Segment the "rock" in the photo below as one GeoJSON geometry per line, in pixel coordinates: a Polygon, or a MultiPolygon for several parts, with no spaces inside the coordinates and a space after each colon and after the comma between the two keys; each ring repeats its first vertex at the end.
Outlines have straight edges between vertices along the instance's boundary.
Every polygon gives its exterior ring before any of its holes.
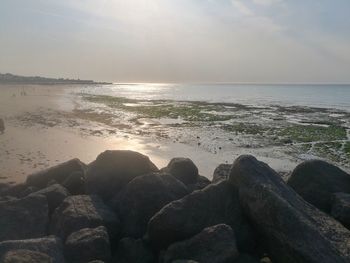
{"type": "Polygon", "coordinates": [[[69,194],[69,193],[64,187],[59,184],[55,184],[48,187],[33,193],[29,196],[36,195],[44,195],[47,199],[49,211],[49,214],[51,214],[62,202],[69,194]]]}
{"type": "Polygon", "coordinates": [[[167,174],[161,174],[153,173],[146,175],[140,176],[132,180],[121,192],[115,199],[114,206],[120,218],[122,226],[122,236],[138,238],[142,237],[145,233],[147,228],[147,224],[150,218],[164,206],[172,201],[184,197],[188,192],[186,186],[171,175],[167,174]]]}
{"type": "Polygon", "coordinates": [[[67,237],[64,248],[64,252],[65,256],[70,262],[79,263],[83,263],[88,262],[92,260],[100,260],[104,261],[109,262],[111,258],[111,251],[110,246],[109,239],[106,228],[104,226],[100,226],[94,229],[90,228],[85,228],[73,233],[67,237]]]}
{"type": "Polygon", "coordinates": [[[193,184],[188,184],[187,186],[187,190],[188,188],[189,192],[192,192],[196,190],[200,190],[203,189],[211,183],[211,181],[207,178],[203,176],[199,176],[197,182],[193,184]]]}
{"type": "Polygon", "coordinates": [[[156,262],[155,257],[151,249],[140,239],[134,240],[136,239],[130,238],[124,238],[119,241],[118,245],[118,249],[115,258],[116,258],[115,262],[122,263],[152,263],[156,262]]]}
{"type": "Polygon", "coordinates": [[[21,199],[0,202],[0,241],[7,240],[34,238],[45,236],[48,224],[48,206],[46,198],[43,196],[40,195],[36,196],[32,196],[21,199]]]}
{"type": "Polygon", "coordinates": [[[131,151],[118,150],[116,151],[106,151],[100,154],[95,161],[89,164],[86,176],[86,189],[88,194],[97,194],[105,200],[108,200],[115,196],[126,184],[136,177],[147,174],[151,172],[157,172],[158,168],[152,163],[148,157],[139,153],[131,151]]]}
{"type": "Polygon", "coordinates": [[[248,254],[240,254],[239,256],[234,263],[262,263],[258,259],[248,254]]]}
{"type": "Polygon", "coordinates": [[[13,250],[9,251],[1,258],[0,259],[2,263],[39,263],[37,262],[44,263],[51,263],[53,259],[49,256],[43,253],[28,250],[22,249],[16,249],[18,250],[13,250]]]}
{"type": "Polygon", "coordinates": [[[340,193],[335,193],[333,199],[333,203],[331,211],[331,215],[349,229],[350,229],[350,194],[340,193]]]}
{"type": "Polygon", "coordinates": [[[5,183],[1,185],[0,196],[11,196],[19,198],[25,197],[27,194],[23,192],[26,192],[28,187],[26,184],[22,183],[16,184],[5,183]]]}
{"type": "Polygon", "coordinates": [[[36,263],[40,262],[61,263],[65,262],[63,254],[62,244],[60,240],[61,239],[51,236],[50,237],[40,238],[35,239],[17,240],[13,240],[0,242],[0,262],[9,263],[36,263]],[[49,261],[46,260],[49,259],[49,261]]]}
{"type": "Polygon", "coordinates": [[[55,211],[52,216],[52,219],[50,225],[50,233],[58,236],[65,240],[68,235],[81,229],[86,228],[94,228],[103,225],[108,229],[109,235],[113,238],[118,235],[120,228],[120,223],[116,214],[108,208],[98,196],[80,195],[68,196],[55,211]]]}
{"type": "Polygon", "coordinates": [[[254,225],[256,230],[260,233],[262,241],[267,248],[272,262],[285,262],[289,263],[300,262],[314,263],[325,262],[350,262],[350,232],[336,221],[305,201],[289,187],[285,183],[279,175],[266,164],[257,160],[252,156],[240,156],[233,164],[229,178],[229,182],[239,189],[239,199],[245,213],[254,225]]]}
{"type": "Polygon", "coordinates": [[[69,192],[73,195],[82,195],[86,193],[85,188],[85,177],[83,172],[79,171],[75,172],[74,172],[69,176],[62,182],[62,185],[67,188],[69,192]]]}
{"type": "Polygon", "coordinates": [[[325,212],[330,213],[332,201],[332,194],[339,192],[350,193],[350,175],[335,166],[320,160],[313,160],[304,162],[297,166],[290,177],[287,184],[291,187],[308,202],[325,212]]]}
{"type": "Polygon", "coordinates": [[[222,224],[217,225],[206,228],[198,234],[187,240],[172,244],[167,250],[164,257],[164,263],[170,263],[174,260],[181,259],[194,260],[203,263],[219,263],[234,262],[238,258],[239,254],[236,245],[235,236],[233,230],[228,225],[222,224]]]}
{"type": "Polygon", "coordinates": [[[254,241],[250,242],[246,242],[247,236],[244,229],[250,228],[248,227],[242,227],[246,224],[240,208],[237,192],[233,188],[226,180],[217,184],[212,184],[202,190],[196,191],[179,200],[170,203],[164,207],[149,220],[147,232],[147,237],[153,246],[159,249],[164,248],[174,242],[187,239],[199,233],[205,228],[210,226],[224,223],[229,225],[235,230],[239,245],[242,251],[254,249],[254,247],[248,248],[254,241]]]}
{"type": "Polygon", "coordinates": [[[232,166],[231,164],[220,164],[214,171],[213,176],[212,183],[214,183],[218,182],[222,180],[227,180],[229,176],[230,172],[230,170],[232,166]]]}
{"type": "Polygon", "coordinates": [[[191,260],[175,260],[170,263],[199,263],[199,262],[191,260]]]}
{"type": "Polygon", "coordinates": [[[47,186],[48,184],[51,180],[55,180],[56,182],[61,183],[74,172],[75,172],[79,171],[84,173],[85,168],[85,164],[84,164],[78,159],[73,159],[66,162],[47,169],[30,175],[27,178],[26,182],[28,186],[33,186],[37,187],[41,189],[47,186]]]}
{"type": "Polygon", "coordinates": [[[198,180],[199,176],[198,171],[198,169],[191,159],[187,158],[183,158],[177,157],[179,158],[174,158],[170,161],[165,170],[175,177],[186,185],[191,184],[195,184],[198,180]]]}

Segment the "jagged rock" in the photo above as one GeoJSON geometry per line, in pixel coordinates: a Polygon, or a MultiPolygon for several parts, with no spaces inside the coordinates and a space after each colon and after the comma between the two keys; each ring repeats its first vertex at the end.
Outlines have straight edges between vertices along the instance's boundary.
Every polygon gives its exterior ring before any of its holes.
{"type": "Polygon", "coordinates": [[[62,182],[62,185],[67,188],[69,192],[73,195],[80,195],[85,194],[85,177],[83,172],[79,171],[75,172],[74,172],[69,176],[62,182]]]}
{"type": "Polygon", "coordinates": [[[45,236],[48,223],[48,206],[47,201],[45,196],[40,195],[36,196],[31,196],[20,199],[0,202],[0,241],[6,240],[10,240],[31,238],[35,238],[45,236]]]}
{"type": "Polygon", "coordinates": [[[44,195],[47,199],[49,211],[49,214],[51,214],[62,202],[69,194],[69,193],[64,187],[59,184],[55,184],[38,191],[31,194],[28,196],[37,195],[44,195]]]}
{"type": "Polygon", "coordinates": [[[172,244],[167,250],[164,256],[164,263],[170,263],[174,260],[181,259],[185,259],[194,260],[203,263],[221,263],[234,262],[238,258],[239,254],[236,245],[235,236],[233,230],[228,225],[220,224],[203,229],[200,233],[189,239],[184,241],[172,244]]]}
{"type": "Polygon", "coordinates": [[[111,253],[109,239],[107,231],[104,225],[96,228],[85,228],[72,233],[67,238],[64,248],[64,252],[65,256],[70,262],[79,263],[83,263],[94,260],[100,260],[104,261],[109,262],[111,258],[111,253]]]}
{"type": "Polygon", "coordinates": [[[152,163],[148,157],[139,153],[131,151],[118,150],[116,151],[106,151],[100,154],[95,161],[89,164],[86,176],[86,187],[87,193],[93,194],[97,194],[105,200],[108,200],[115,196],[123,187],[133,179],[138,176],[144,175],[151,172],[157,172],[158,168],[152,163]]]}
{"type": "Polygon", "coordinates": [[[61,263],[65,262],[63,254],[63,250],[61,240],[53,236],[47,237],[34,239],[16,240],[12,240],[0,242],[0,262],[9,263],[15,262],[22,263],[36,263],[40,262],[61,263]],[[50,261],[33,261],[36,259],[42,259],[46,260],[48,257],[50,261]]]}
{"type": "Polygon", "coordinates": [[[332,194],[339,192],[350,193],[350,175],[333,165],[320,160],[313,160],[311,161],[307,161],[302,163],[295,168],[290,177],[287,184],[291,187],[308,202],[325,212],[330,213],[332,201],[332,194]]]}
{"type": "Polygon", "coordinates": [[[289,187],[285,183],[279,175],[266,164],[257,160],[252,156],[241,156],[234,161],[228,181],[239,189],[239,196],[240,202],[246,214],[254,225],[256,230],[259,232],[273,262],[284,262],[288,263],[301,262],[309,263],[330,262],[350,262],[350,232],[336,221],[305,201],[289,187]]]}
{"type": "Polygon", "coordinates": [[[202,190],[196,191],[179,200],[170,203],[164,207],[150,219],[147,232],[147,237],[153,246],[157,248],[165,248],[172,243],[189,238],[200,232],[205,228],[213,225],[225,223],[229,225],[235,230],[239,246],[242,251],[249,251],[254,250],[254,236],[250,236],[250,232],[245,231],[250,228],[246,224],[240,208],[237,192],[226,180],[217,184],[212,184],[202,190]]]}
{"type": "Polygon", "coordinates": [[[227,180],[229,176],[231,167],[232,167],[232,164],[219,164],[221,165],[217,166],[215,170],[214,170],[212,182],[215,183],[216,183],[222,180],[227,180]]]}
{"type": "Polygon", "coordinates": [[[47,169],[30,175],[27,178],[26,182],[28,186],[33,186],[37,187],[41,189],[47,186],[48,184],[51,180],[55,180],[56,182],[61,183],[74,172],[75,172],[79,171],[84,173],[85,168],[85,164],[84,164],[78,159],[73,159],[66,162],[47,169]]]}
{"type": "Polygon", "coordinates": [[[333,199],[333,203],[331,211],[331,215],[349,229],[350,229],[350,194],[340,193],[335,193],[333,199]]]}
{"type": "Polygon", "coordinates": [[[52,258],[46,254],[34,251],[22,249],[19,249],[15,250],[11,250],[9,251],[1,258],[0,259],[2,263],[50,263],[52,262],[52,258]]]}
{"type": "Polygon", "coordinates": [[[138,238],[143,236],[145,233],[147,228],[147,224],[150,218],[163,207],[170,202],[183,197],[188,193],[186,186],[170,174],[161,174],[154,173],[146,175],[140,176],[132,180],[121,192],[115,199],[114,206],[120,218],[122,226],[123,236],[138,238]]]}
{"type": "Polygon", "coordinates": [[[1,185],[0,196],[11,196],[19,198],[25,197],[28,194],[24,193],[27,191],[28,186],[24,183],[12,184],[8,183],[4,183],[1,185]]]}
{"type": "Polygon", "coordinates": [[[55,211],[52,216],[52,219],[50,225],[50,233],[58,236],[65,240],[66,237],[72,233],[84,228],[92,228],[104,225],[108,230],[109,234],[112,238],[119,234],[120,228],[120,223],[116,214],[108,208],[98,196],[80,195],[68,196],[55,211]]]}
{"type": "Polygon", "coordinates": [[[118,263],[153,263],[156,261],[153,253],[151,249],[140,239],[134,240],[136,239],[130,238],[124,238],[120,240],[118,244],[118,248],[117,252],[115,256],[115,262],[118,263]]]}
{"type": "Polygon", "coordinates": [[[174,158],[172,159],[164,170],[169,173],[182,182],[186,185],[193,184],[195,184],[198,180],[199,176],[198,171],[198,169],[191,159],[178,157],[179,158],[174,158]]]}
{"type": "Polygon", "coordinates": [[[199,176],[197,182],[193,184],[188,184],[187,186],[187,190],[188,188],[189,192],[192,192],[196,190],[200,190],[203,189],[208,186],[211,182],[209,179],[203,176],[199,176]]]}

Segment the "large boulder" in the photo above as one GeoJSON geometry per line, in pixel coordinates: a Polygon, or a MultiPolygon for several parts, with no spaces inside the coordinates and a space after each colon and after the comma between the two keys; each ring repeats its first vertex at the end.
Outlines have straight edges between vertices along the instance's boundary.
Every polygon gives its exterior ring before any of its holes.
{"type": "Polygon", "coordinates": [[[164,171],[168,172],[186,185],[191,184],[195,184],[199,178],[198,169],[191,159],[187,158],[178,157],[172,159],[164,170],[164,171]]]}
{"type": "Polygon", "coordinates": [[[350,229],[350,194],[340,193],[336,193],[333,198],[333,202],[331,211],[331,215],[349,229],[350,229]]]}
{"type": "Polygon", "coordinates": [[[229,176],[231,167],[232,167],[232,164],[220,164],[219,167],[218,165],[214,171],[212,181],[214,183],[216,183],[222,180],[227,180],[229,176]]]}
{"type": "Polygon", "coordinates": [[[104,261],[109,262],[111,258],[111,252],[109,239],[107,231],[104,226],[100,226],[96,228],[85,228],[77,231],[68,236],[64,246],[64,253],[66,258],[69,262],[80,263],[85,263],[94,260],[100,260],[104,261]]]}
{"type": "Polygon", "coordinates": [[[0,242],[0,262],[9,263],[36,263],[40,262],[61,263],[65,262],[63,254],[63,249],[62,244],[60,239],[52,236],[34,239],[14,240],[0,242]]]}
{"type": "Polygon", "coordinates": [[[0,202],[0,241],[7,240],[24,239],[31,238],[44,237],[47,233],[48,219],[48,206],[46,197],[41,195],[31,196],[22,199],[18,199],[7,201],[0,202]]]}
{"type": "Polygon", "coordinates": [[[321,160],[310,160],[302,163],[295,168],[290,177],[287,184],[291,187],[307,201],[323,211],[327,213],[330,213],[332,201],[332,194],[339,192],[350,193],[350,175],[337,167],[321,160]]]}
{"type": "Polygon", "coordinates": [[[79,171],[84,173],[85,169],[85,164],[83,163],[78,159],[73,159],[42,171],[29,175],[26,180],[26,184],[29,186],[34,186],[40,188],[40,189],[46,187],[50,181],[56,181],[57,183],[61,183],[74,172],[75,172],[79,171]]]}
{"type": "Polygon", "coordinates": [[[234,262],[238,258],[239,254],[236,244],[234,232],[228,225],[220,224],[203,229],[200,233],[189,239],[184,241],[172,244],[167,250],[164,257],[164,263],[170,263],[175,260],[186,259],[197,261],[203,263],[225,263],[234,262]]]}
{"type": "Polygon", "coordinates": [[[148,157],[137,152],[121,150],[117,150],[115,151],[106,151],[100,154],[95,161],[89,164],[86,175],[86,189],[88,194],[97,194],[105,200],[108,200],[115,196],[126,184],[136,177],[149,173],[158,171],[158,168],[152,163],[148,157]]]}
{"type": "Polygon", "coordinates": [[[223,223],[229,225],[235,230],[240,248],[244,251],[254,249],[254,238],[249,231],[249,227],[246,223],[241,211],[237,193],[226,180],[217,184],[210,185],[202,190],[196,191],[179,200],[173,201],[164,207],[150,219],[147,231],[147,237],[153,246],[159,249],[164,248],[177,241],[187,239],[197,234],[207,227],[223,223]]]}
{"type": "Polygon", "coordinates": [[[245,213],[254,225],[256,230],[260,233],[261,239],[266,247],[273,262],[296,263],[303,262],[307,263],[332,262],[350,262],[350,232],[335,220],[308,203],[289,187],[285,183],[279,175],[266,164],[257,160],[252,156],[241,156],[235,160],[230,173],[229,182],[239,189],[239,199],[245,213]]]}
{"type": "Polygon", "coordinates": [[[50,186],[33,193],[32,193],[28,196],[39,195],[43,195],[47,198],[49,211],[50,214],[58,207],[67,196],[69,196],[69,192],[62,186],[59,184],[54,184],[50,186]]]}
{"type": "Polygon", "coordinates": [[[139,239],[136,240],[132,238],[124,238],[119,241],[118,246],[117,252],[115,256],[115,261],[113,262],[120,263],[152,263],[156,262],[155,257],[151,249],[150,248],[143,240],[139,239]]]}
{"type": "Polygon", "coordinates": [[[85,188],[85,176],[83,172],[81,171],[77,171],[72,173],[62,182],[62,185],[73,195],[82,195],[86,193],[85,188]]]}
{"type": "Polygon", "coordinates": [[[146,175],[140,176],[132,180],[121,192],[114,200],[114,206],[120,218],[122,226],[123,236],[137,238],[142,237],[145,233],[147,228],[147,224],[150,218],[163,207],[170,202],[183,197],[188,193],[186,186],[171,175],[167,174],[161,174],[153,173],[146,175]]]}
{"type": "Polygon", "coordinates": [[[107,227],[110,236],[114,237],[118,235],[120,230],[120,222],[116,214],[108,208],[98,196],[80,195],[68,196],[55,211],[52,216],[50,227],[50,233],[58,236],[65,240],[68,235],[81,229],[86,228],[94,228],[102,225],[107,227]]]}

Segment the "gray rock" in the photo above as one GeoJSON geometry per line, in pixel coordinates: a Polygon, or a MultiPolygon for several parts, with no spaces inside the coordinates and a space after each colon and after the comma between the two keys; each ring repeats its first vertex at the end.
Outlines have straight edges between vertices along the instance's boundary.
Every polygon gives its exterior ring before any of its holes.
{"type": "Polygon", "coordinates": [[[194,191],[203,189],[208,186],[211,182],[209,179],[203,176],[199,176],[196,183],[192,184],[188,184],[187,187],[187,189],[190,191],[188,192],[192,192],[194,191]]]}
{"type": "Polygon", "coordinates": [[[16,250],[11,250],[9,251],[1,258],[0,259],[2,263],[50,263],[52,262],[52,258],[46,254],[39,252],[28,250],[22,249],[18,249],[16,250]]]}
{"type": "Polygon", "coordinates": [[[311,161],[307,161],[302,163],[295,168],[289,179],[287,184],[291,187],[308,202],[325,212],[330,213],[332,202],[332,194],[339,192],[350,193],[350,175],[335,166],[320,160],[313,160],[311,161]]]}
{"type": "Polygon", "coordinates": [[[39,196],[32,196],[21,199],[0,202],[0,241],[7,240],[34,238],[45,236],[47,234],[48,218],[48,206],[47,201],[45,196],[37,195],[39,196]]]}
{"type": "Polygon", "coordinates": [[[122,236],[138,238],[142,237],[145,233],[147,228],[147,224],[150,218],[163,207],[170,202],[183,197],[188,193],[186,186],[171,175],[167,174],[161,174],[153,173],[146,175],[140,176],[134,179],[123,189],[114,202],[114,206],[120,218],[122,226],[122,236]]]}
{"type": "Polygon", "coordinates": [[[139,153],[131,151],[124,151],[120,150],[118,151],[106,151],[100,154],[95,161],[88,165],[88,169],[86,175],[86,189],[88,194],[97,194],[105,200],[108,200],[112,198],[128,183],[133,179],[138,176],[144,175],[153,172],[157,172],[158,168],[152,163],[148,157],[139,153]]]}
{"type": "Polygon", "coordinates": [[[254,249],[254,236],[245,233],[249,226],[244,227],[246,223],[241,211],[237,193],[226,180],[217,184],[212,184],[202,190],[196,191],[179,200],[170,203],[164,207],[150,219],[147,232],[147,237],[153,246],[157,248],[165,248],[172,243],[189,238],[200,232],[205,228],[210,226],[224,223],[229,225],[235,230],[239,246],[242,251],[249,251],[254,249]]]}
{"type": "Polygon", "coordinates": [[[216,183],[222,180],[227,180],[229,176],[231,167],[232,167],[232,164],[219,164],[221,165],[217,166],[215,170],[214,170],[212,182],[215,183],[216,183]]]}
{"type": "Polygon", "coordinates": [[[340,193],[335,193],[333,199],[333,203],[331,213],[331,215],[349,229],[350,229],[350,194],[340,193]]]}
{"type": "Polygon", "coordinates": [[[350,232],[335,220],[308,203],[290,188],[285,183],[279,175],[266,164],[257,160],[252,156],[240,156],[234,163],[230,173],[229,182],[239,189],[239,194],[240,202],[246,214],[254,225],[256,230],[260,233],[263,242],[268,249],[269,255],[273,262],[281,262],[290,263],[303,262],[307,263],[332,262],[350,262],[350,232]]]}
{"type": "Polygon", "coordinates": [[[75,172],[79,171],[84,173],[85,168],[85,164],[84,164],[78,159],[73,159],[66,162],[47,169],[30,175],[27,178],[26,182],[28,186],[33,186],[37,187],[41,189],[46,187],[50,181],[54,180],[59,183],[61,183],[74,172],[75,172]]]}
{"type": "Polygon", "coordinates": [[[78,172],[74,172],[62,182],[62,185],[67,188],[69,192],[73,195],[82,195],[86,193],[85,188],[85,176],[83,172],[81,171],[76,171],[78,172]]]}
{"type": "Polygon", "coordinates": [[[111,258],[111,252],[108,234],[106,228],[103,226],[95,228],[85,228],[73,233],[67,237],[64,248],[64,253],[66,258],[69,262],[80,263],[85,263],[94,260],[100,260],[104,261],[109,262],[111,258]]]}
{"type": "Polygon", "coordinates": [[[170,263],[200,263],[198,261],[190,260],[175,260],[170,263]]]}
{"type": "Polygon", "coordinates": [[[0,118],[0,134],[3,134],[5,130],[5,125],[4,120],[0,118]]]}
{"type": "Polygon", "coordinates": [[[228,225],[221,224],[206,228],[198,234],[187,240],[172,244],[167,250],[164,257],[164,263],[170,263],[175,260],[180,259],[194,260],[203,263],[225,263],[234,262],[238,258],[239,254],[236,244],[234,232],[228,225]]]}
{"type": "Polygon", "coordinates": [[[198,169],[191,159],[178,157],[179,158],[173,158],[169,163],[165,169],[166,172],[168,172],[186,185],[191,184],[195,184],[198,180],[199,176],[198,171],[198,169]]]}
{"type": "Polygon", "coordinates": [[[260,260],[250,255],[246,254],[240,254],[236,261],[233,262],[236,263],[261,263],[260,260]]]}
{"type": "Polygon", "coordinates": [[[117,253],[116,253],[114,262],[121,263],[153,263],[156,261],[154,255],[152,251],[143,241],[144,240],[138,239],[136,240],[132,238],[124,238],[119,241],[117,253]]]}
{"type": "Polygon", "coordinates": [[[62,242],[58,238],[51,236],[47,237],[34,239],[18,240],[13,240],[0,242],[0,262],[13,263],[11,262],[26,263],[30,263],[47,262],[45,261],[32,261],[35,259],[41,259],[45,260],[48,258],[50,259],[49,263],[63,263],[65,262],[63,254],[62,242]]]}
{"type": "Polygon", "coordinates": [[[81,229],[86,228],[94,228],[103,225],[108,229],[109,234],[112,238],[119,234],[120,228],[120,222],[116,214],[107,207],[99,197],[86,195],[76,195],[67,197],[59,207],[55,211],[52,216],[52,219],[50,225],[50,233],[58,236],[65,240],[68,235],[81,229]]]}
{"type": "Polygon", "coordinates": [[[43,195],[47,198],[49,211],[50,214],[58,207],[69,194],[69,193],[64,187],[59,184],[55,184],[38,191],[31,194],[28,196],[37,195],[43,195]]]}

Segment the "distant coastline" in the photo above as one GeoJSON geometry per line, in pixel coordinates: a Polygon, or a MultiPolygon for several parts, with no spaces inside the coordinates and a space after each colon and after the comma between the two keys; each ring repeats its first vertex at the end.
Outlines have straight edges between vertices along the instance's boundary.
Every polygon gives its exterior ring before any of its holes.
{"type": "Polygon", "coordinates": [[[0,84],[30,84],[41,85],[39,84],[46,85],[55,85],[76,84],[111,84],[113,83],[103,82],[96,82],[92,80],[69,79],[65,78],[49,78],[37,76],[21,76],[8,73],[4,74],[0,73],[0,84]]]}

